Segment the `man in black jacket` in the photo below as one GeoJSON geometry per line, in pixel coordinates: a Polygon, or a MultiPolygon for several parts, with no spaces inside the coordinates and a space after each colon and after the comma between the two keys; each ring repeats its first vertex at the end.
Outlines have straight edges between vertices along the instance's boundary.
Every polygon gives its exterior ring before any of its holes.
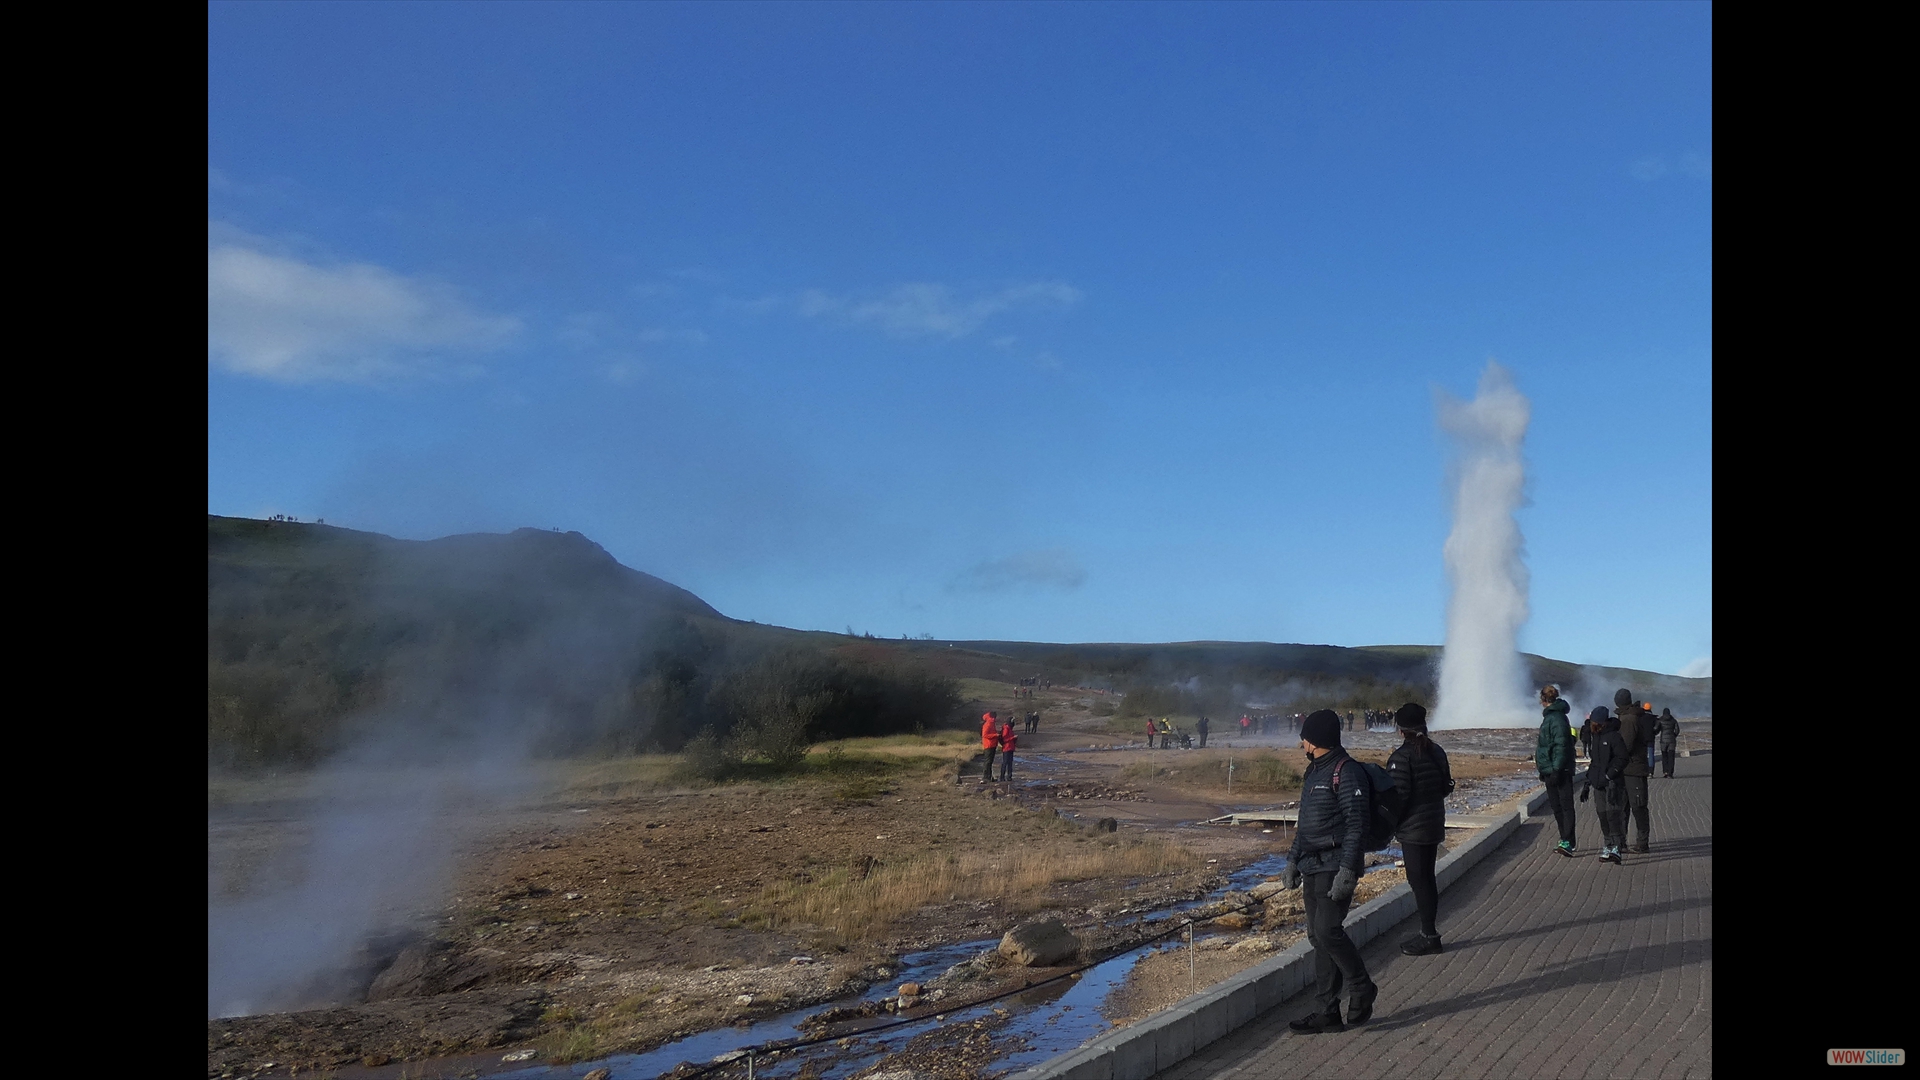
{"type": "Polygon", "coordinates": [[[1620,733],[1619,720],[1609,717],[1605,705],[1593,709],[1590,719],[1595,725],[1592,760],[1587,775],[1588,779],[1580,797],[1583,802],[1588,799],[1588,788],[1596,794],[1595,808],[1603,838],[1603,845],[1599,861],[1618,865],[1623,862],[1620,851],[1626,832],[1625,766],[1633,757],[1620,733]]]}
{"type": "Polygon", "coordinates": [[[1615,712],[1621,738],[1625,744],[1628,758],[1624,771],[1625,806],[1630,810],[1634,826],[1635,840],[1626,850],[1644,854],[1649,851],[1650,821],[1648,785],[1651,772],[1650,762],[1653,737],[1652,716],[1634,701],[1631,691],[1623,688],[1615,693],[1615,712]]]}
{"type": "Polygon", "coordinates": [[[1670,709],[1664,709],[1656,724],[1656,729],[1661,757],[1663,778],[1673,778],[1679,733],[1678,721],[1672,714],[1670,709]]]}
{"type": "Polygon", "coordinates": [[[1362,839],[1372,812],[1371,786],[1366,770],[1348,756],[1340,744],[1340,718],[1332,710],[1320,710],[1308,716],[1301,727],[1301,745],[1308,755],[1293,846],[1283,878],[1286,888],[1303,887],[1308,937],[1314,948],[1318,1012],[1289,1025],[1297,1033],[1336,1032],[1370,1020],[1377,990],[1359,953],[1343,927],[1363,865],[1362,839]],[[1347,1019],[1343,1024],[1339,1006],[1343,984],[1350,993],[1347,1019]]]}

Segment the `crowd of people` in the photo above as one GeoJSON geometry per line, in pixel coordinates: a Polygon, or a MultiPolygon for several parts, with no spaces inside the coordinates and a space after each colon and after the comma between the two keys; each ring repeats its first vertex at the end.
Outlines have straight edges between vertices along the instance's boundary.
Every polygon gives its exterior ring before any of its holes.
{"type": "MultiPolygon", "coordinates": [[[[1435,868],[1445,825],[1445,799],[1455,789],[1446,753],[1428,734],[1425,707],[1409,702],[1391,715],[1402,740],[1381,771],[1351,758],[1341,746],[1342,716],[1322,709],[1301,720],[1301,745],[1308,755],[1293,845],[1283,877],[1285,887],[1304,889],[1308,936],[1315,955],[1314,1012],[1289,1024],[1302,1035],[1341,1030],[1370,1020],[1378,989],[1343,926],[1368,852],[1384,835],[1373,835],[1383,805],[1397,805],[1395,830],[1418,915],[1419,929],[1400,943],[1401,952],[1414,957],[1443,951],[1437,927],[1438,891],[1435,868]],[[1397,799],[1383,803],[1373,796],[1390,784],[1397,799]],[[1344,1018],[1340,1009],[1343,992],[1348,1002],[1344,1018]]],[[[1599,862],[1621,866],[1623,853],[1647,853],[1651,847],[1648,782],[1658,764],[1662,778],[1672,778],[1679,733],[1678,721],[1667,708],[1658,715],[1624,687],[1615,694],[1613,710],[1598,706],[1577,726],[1557,687],[1547,684],[1539,693],[1542,715],[1534,759],[1559,831],[1556,853],[1575,858],[1575,801],[1594,799],[1602,833],[1599,862]],[[1591,749],[1589,768],[1576,798],[1576,742],[1591,749]],[[1635,839],[1626,842],[1630,819],[1635,839]]]]}

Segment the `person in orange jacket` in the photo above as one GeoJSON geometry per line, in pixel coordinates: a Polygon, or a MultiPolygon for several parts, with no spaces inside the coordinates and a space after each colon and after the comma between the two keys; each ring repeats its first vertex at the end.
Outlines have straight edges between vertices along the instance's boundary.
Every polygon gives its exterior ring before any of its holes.
{"type": "Polygon", "coordinates": [[[1000,779],[1009,782],[1012,778],[1014,755],[1018,735],[1010,719],[1001,723],[998,734],[999,748],[1002,760],[1000,779]]]}
{"type": "Polygon", "coordinates": [[[994,776],[994,761],[1001,742],[996,712],[989,711],[983,715],[983,722],[981,730],[981,745],[985,755],[985,766],[981,784],[991,782],[994,776]]]}

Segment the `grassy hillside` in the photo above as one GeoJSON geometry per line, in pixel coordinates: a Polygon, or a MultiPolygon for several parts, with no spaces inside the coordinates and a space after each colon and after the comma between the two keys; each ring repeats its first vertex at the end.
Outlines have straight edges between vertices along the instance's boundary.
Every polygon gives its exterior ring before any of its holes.
{"type": "MultiPolygon", "coordinates": [[[[959,679],[1009,683],[1033,677],[1123,690],[1133,710],[1228,715],[1252,703],[1274,706],[1390,707],[1408,699],[1431,701],[1436,648],[1419,646],[1348,647],[1195,641],[1162,645],[899,641],[784,629],[727,618],[685,589],[621,565],[584,535],[533,530],[410,541],[321,525],[208,516],[208,746],[210,762],[222,768],[311,763],[373,736],[386,756],[435,756],[505,744],[534,752],[679,750],[704,729],[719,739],[753,732],[774,753],[795,738],[885,734],[961,721],[959,679]]],[[[1637,672],[1598,672],[1532,656],[1535,679],[1614,681],[1688,715],[1711,713],[1711,682],[1637,672]]]]}

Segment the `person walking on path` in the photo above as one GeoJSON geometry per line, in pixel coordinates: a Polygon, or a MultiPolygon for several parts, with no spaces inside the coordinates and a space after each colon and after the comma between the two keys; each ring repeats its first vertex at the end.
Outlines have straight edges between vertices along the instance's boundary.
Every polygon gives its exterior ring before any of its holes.
{"type": "Polygon", "coordinates": [[[1155,748],[1155,739],[1158,732],[1158,729],[1152,717],[1146,720],[1146,731],[1147,745],[1150,750],[1155,748]]]}
{"type": "Polygon", "coordinates": [[[1652,717],[1634,701],[1630,690],[1622,688],[1615,693],[1616,717],[1621,738],[1625,744],[1628,757],[1624,769],[1625,805],[1633,819],[1635,838],[1626,850],[1636,853],[1649,853],[1650,827],[1648,784],[1651,773],[1652,717]]]}
{"type": "Polygon", "coordinates": [[[1210,723],[1209,719],[1204,715],[1199,718],[1196,726],[1199,739],[1198,744],[1199,748],[1204,749],[1206,746],[1210,723]]]}
{"type": "Polygon", "coordinates": [[[1386,766],[1401,796],[1402,816],[1396,831],[1404,857],[1406,877],[1415,898],[1421,926],[1419,932],[1401,942],[1400,951],[1409,956],[1427,955],[1443,951],[1436,924],[1439,891],[1435,874],[1438,847],[1445,833],[1445,799],[1454,787],[1445,751],[1428,738],[1424,706],[1407,702],[1393,716],[1404,742],[1390,754],[1386,766]]]}
{"type": "Polygon", "coordinates": [[[981,730],[981,743],[985,756],[985,766],[981,783],[991,783],[994,777],[994,764],[999,745],[999,732],[996,712],[990,711],[983,715],[983,722],[981,730]]]}
{"type": "Polygon", "coordinates": [[[1571,707],[1559,695],[1558,688],[1550,684],[1543,687],[1540,693],[1543,717],[1538,737],[1535,756],[1538,775],[1546,790],[1559,833],[1557,852],[1562,856],[1573,857],[1575,844],[1574,741],[1568,715],[1571,707]]]}
{"type": "Polygon", "coordinates": [[[1308,757],[1293,845],[1283,877],[1285,888],[1303,888],[1309,940],[1314,947],[1316,1013],[1290,1023],[1291,1031],[1304,1034],[1335,1032],[1369,1021],[1378,991],[1359,952],[1343,927],[1363,865],[1362,838],[1373,808],[1368,773],[1340,747],[1340,717],[1326,708],[1308,716],[1301,727],[1301,745],[1308,757]],[[1343,1024],[1339,1006],[1343,987],[1349,992],[1347,1017],[1343,1024]]]}
{"type": "Polygon", "coordinates": [[[1662,713],[1656,724],[1656,728],[1661,756],[1663,778],[1673,778],[1679,733],[1678,721],[1672,714],[1670,708],[1663,708],[1662,713]]]}
{"type": "Polygon", "coordinates": [[[1595,725],[1590,719],[1580,724],[1579,739],[1581,746],[1581,757],[1591,760],[1591,753],[1592,739],[1595,732],[1595,725]]]}
{"type": "Polygon", "coordinates": [[[1010,719],[1001,724],[998,734],[998,745],[1002,761],[1000,781],[1012,781],[1014,756],[1018,735],[1010,719]]]}
{"type": "Polygon", "coordinates": [[[1587,784],[1582,790],[1581,801],[1587,801],[1589,789],[1596,794],[1595,808],[1604,838],[1599,861],[1622,865],[1620,850],[1625,838],[1626,826],[1625,767],[1634,757],[1620,733],[1618,720],[1608,716],[1606,706],[1597,706],[1588,719],[1595,725],[1593,758],[1587,773],[1587,784]]]}
{"type": "Polygon", "coordinates": [[[1248,737],[1250,733],[1251,719],[1248,715],[1244,715],[1239,719],[1239,724],[1243,737],[1248,737]]]}

